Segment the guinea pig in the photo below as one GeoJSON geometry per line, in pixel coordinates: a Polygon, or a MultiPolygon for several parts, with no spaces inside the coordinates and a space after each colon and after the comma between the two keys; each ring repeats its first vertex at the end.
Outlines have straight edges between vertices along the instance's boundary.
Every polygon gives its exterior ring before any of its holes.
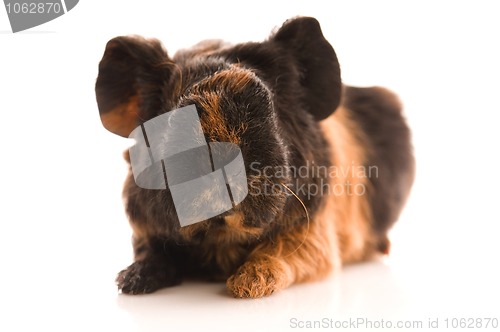
{"type": "MultiPolygon", "coordinates": [[[[392,92],[380,87],[359,88],[342,85],[336,52],[324,37],[317,19],[299,16],[287,21],[265,41],[231,45],[219,40],[204,41],[171,57],[158,40],[132,36],[115,37],[108,42],[101,62],[95,88],[100,116],[105,129],[124,137],[146,122],[174,110],[194,104],[207,143],[228,142],[239,146],[243,160],[248,192],[242,201],[223,213],[186,226],[181,226],[170,189],[146,189],[137,185],[130,170],[123,189],[126,212],[133,231],[134,262],[118,274],[116,281],[120,292],[128,294],[144,294],[181,283],[186,278],[225,281],[229,294],[238,298],[257,298],[270,295],[295,283],[317,280],[339,270],[343,265],[367,260],[389,252],[388,232],[398,218],[410,192],[414,177],[414,162],[410,131],[405,122],[400,101],[392,92]]],[[[126,150],[125,158],[130,164],[130,153],[126,150]]],[[[209,194],[204,197],[209,205],[212,198],[209,194]]]]}

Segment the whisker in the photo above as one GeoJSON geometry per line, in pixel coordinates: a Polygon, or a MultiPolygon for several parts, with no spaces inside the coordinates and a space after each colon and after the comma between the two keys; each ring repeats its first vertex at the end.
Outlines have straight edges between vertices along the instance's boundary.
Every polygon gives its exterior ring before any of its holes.
{"type": "Polygon", "coordinates": [[[286,185],[282,183],[281,185],[285,188],[299,201],[303,208],[304,209],[307,220],[307,226],[306,233],[303,240],[302,241],[297,248],[285,256],[282,257],[287,257],[295,253],[305,242],[307,238],[309,233],[310,223],[310,217],[307,208],[302,200],[286,185]]]}

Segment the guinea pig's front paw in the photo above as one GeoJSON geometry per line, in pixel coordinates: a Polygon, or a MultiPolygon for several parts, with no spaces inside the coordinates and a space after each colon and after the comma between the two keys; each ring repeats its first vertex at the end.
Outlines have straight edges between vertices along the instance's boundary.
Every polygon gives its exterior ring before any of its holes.
{"type": "Polygon", "coordinates": [[[116,280],[118,288],[122,293],[131,294],[142,294],[151,293],[161,288],[172,286],[180,284],[181,280],[180,276],[174,267],[163,264],[157,261],[145,259],[146,260],[136,261],[127,268],[118,273],[116,280]]]}
{"type": "Polygon", "coordinates": [[[258,298],[270,295],[276,291],[285,288],[291,283],[289,274],[282,263],[279,259],[275,258],[273,259],[266,259],[249,261],[239,268],[236,273],[227,280],[226,285],[230,293],[237,298],[258,298]]]}

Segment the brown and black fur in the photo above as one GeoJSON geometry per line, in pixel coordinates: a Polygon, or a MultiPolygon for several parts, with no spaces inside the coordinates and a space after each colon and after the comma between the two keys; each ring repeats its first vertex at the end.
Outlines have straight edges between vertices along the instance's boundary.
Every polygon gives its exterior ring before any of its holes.
{"type": "Polygon", "coordinates": [[[295,283],[324,277],[344,264],[365,260],[388,250],[387,232],[398,217],[411,187],[414,170],[409,131],[401,114],[401,106],[393,94],[381,88],[355,88],[342,86],[338,61],[333,49],[323,36],[318,22],[312,18],[300,17],[288,21],[265,42],[230,45],[217,41],[205,41],[170,58],[157,40],[134,37],[118,37],[109,41],[99,68],[96,91],[102,122],[108,130],[125,137],[137,126],[165,112],[192,104],[196,105],[207,141],[218,141],[238,143],[245,161],[249,193],[242,203],[222,215],[185,227],[180,227],[169,190],[150,190],[139,188],[130,173],[124,187],[126,209],[133,231],[135,262],[117,275],[117,283],[122,292],[132,294],[147,293],[179,283],[185,278],[192,277],[226,281],[229,292],[236,297],[259,297],[268,295],[295,283]],[[378,170],[377,177],[367,178],[347,174],[343,177],[332,177],[325,173],[298,178],[291,172],[273,176],[263,172],[266,167],[287,169],[319,166],[343,168],[353,165],[375,165],[378,170]],[[360,184],[367,190],[363,195],[333,194],[323,191],[311,195],[300,189],[308,185],[322,186],[326,183],[331,185],[360,184]]]}

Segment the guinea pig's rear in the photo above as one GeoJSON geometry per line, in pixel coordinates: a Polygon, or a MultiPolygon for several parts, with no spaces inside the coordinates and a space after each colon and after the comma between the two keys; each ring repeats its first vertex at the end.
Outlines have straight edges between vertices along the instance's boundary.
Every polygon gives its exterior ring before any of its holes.
{"type": "MultiPolygon", "coordinates": [[[[397,219],[407,197],[413,180],[414,165],[409,131],[402,116],[400,104],[393,94],[381,88],[355,88],[342,86],[336,53],[323,36],[318,22],[314,18],[299,17],[288,21],[265,42],[230,45],[217,41],[206,41],[170,57],[157,40],[138,37],[118,37],[109,41],[99,68],[96,90],[98,105],[103,125],[112,132],[125,137],[146,122],[170,111],[191,105],[196,108],[206,143],[227,142],[238,145],[243,157],[249,194],[228,211],[185,227],[181,227],[170,189],[151,190],[139,187],[130,171],[124,190],[126,209],[133,231],[134,263],[118,274],[117,283],[121,292],[132,294],[147,293],[180,283],[183,279],[193,277],[226,281],[229,292],[236,297],[263,297],[295,283],[322,278],[343,264],[366,260],[379,253],[388,253],[387,232],[397,219]]],[[[205,200],[210,201],[214,198],[207,194],[205,200]]]]}
{"type": "Polygon", "coordinates": [[[345,87],[343,97],[343,106],[349,110],[352,119],[360,130],[358,137],[366,152],[365,166],[372,169],[369,175],[368,199],[371,209],[371,227],[378,240],[378,245],[381,252],[388,253],[389,249],[389,243],[386,237],[387,232],[397,220],[409,195],[415,177],[415,163],[412,151],[411,134],[403,116],[401,103],[395,94],[385,88],[377,87],[363,88],[345,87]]]}

